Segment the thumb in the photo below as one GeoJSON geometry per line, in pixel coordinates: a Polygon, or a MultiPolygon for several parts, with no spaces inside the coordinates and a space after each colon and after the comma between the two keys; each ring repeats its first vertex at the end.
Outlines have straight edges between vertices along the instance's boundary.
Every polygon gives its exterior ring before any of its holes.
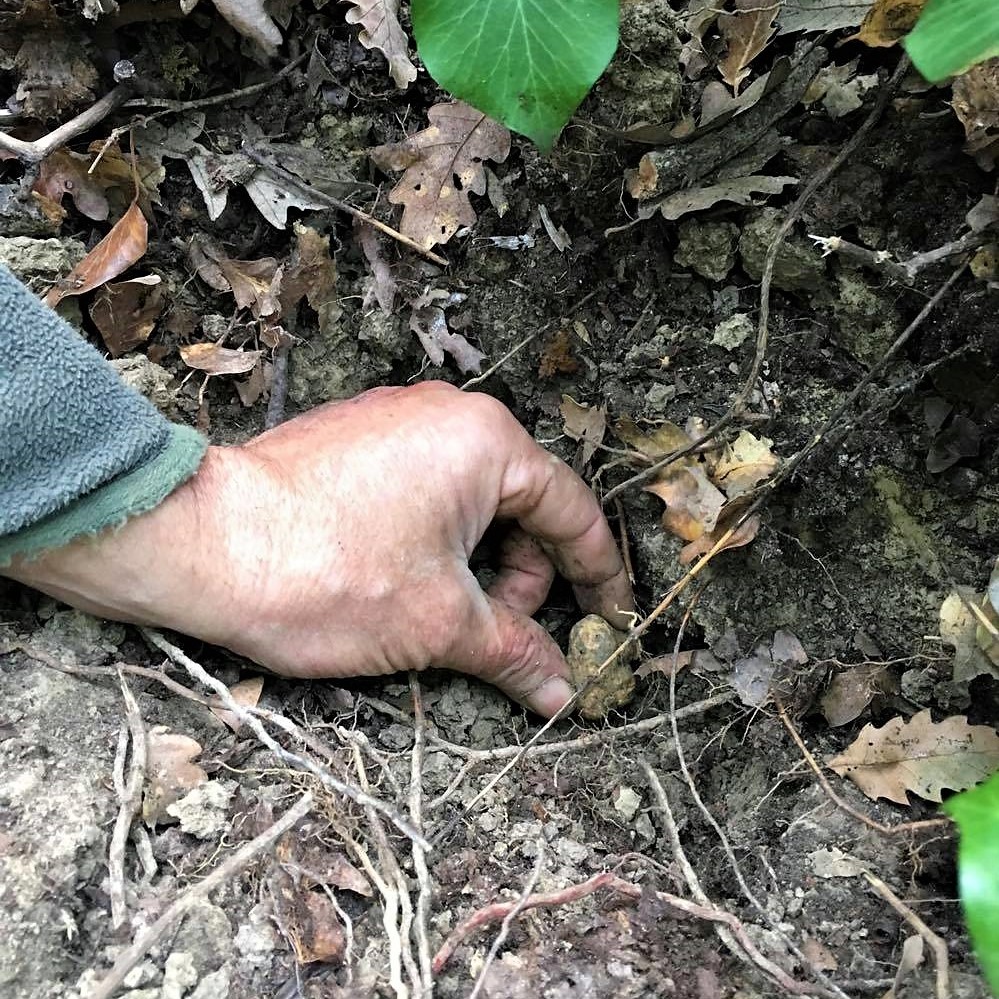
{"type": "Polygon", "coordinates": [[[568,681],[569,669],[561,650],[548,633],[536,621],[512,609],[502,602],[482,594],[477,622],[464,635],[448,657],[449,661],[441,664],[482,679],[495,685],[516,701],[545,717],[553,716],[573,695],[573,689],[568,681]]]}

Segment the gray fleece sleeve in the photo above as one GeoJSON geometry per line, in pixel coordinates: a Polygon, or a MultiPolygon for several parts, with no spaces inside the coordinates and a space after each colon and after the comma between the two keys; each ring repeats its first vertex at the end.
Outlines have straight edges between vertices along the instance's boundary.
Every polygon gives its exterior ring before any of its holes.
{"type": "Polygon", "coordinates": [[[171,424],[141,395],[125,386],[101,355],[0,265],[0,567],[16,555],[29,555],[124,522],[130,516],[153,507],[196,470],[208,444],[193,429],[171,424]]]}

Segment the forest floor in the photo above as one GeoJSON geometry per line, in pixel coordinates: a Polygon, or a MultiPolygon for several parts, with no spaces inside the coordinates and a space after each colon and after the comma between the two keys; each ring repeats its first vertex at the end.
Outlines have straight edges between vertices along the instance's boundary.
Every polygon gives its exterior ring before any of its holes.
{"type": "MultiPolygon", "coordinates": [[[[336,684],[267,678],[235,688],[246,701],[292,721],[296,735],[268,721],[277,742],[408,817],[417,787],[427,855],[389,818],[346,798],[208,709],[209,692],[134,629],[90,618],[0,580],[0,991],[7,999],[86,998],[118,960],[133,964],[118,993],[138,999],[417,996],[426,964],[472,913],[542,892],[552,896],[500,927],[495,910],[461,932],[433,977],[437,997],[587,997],[940,996],[938,940],[954,997],[986,997],[957,903],[954,829],[941,816],[917,777],[888,779],[895,798],[873,799],[827,764],[865,728],[929,712],[933,724],[995,725],[997,669],[977,646],[960,598],[986,589],[999,530],[999,369],[995,250],[979,252],[893,355],[886,352],[965,258],[952,254],[904,279],[819,246],[812,236],[836,237],[905,260],[978,231],[968,212],[995,212],[995,175],[969,155],[948,87],[930,88],[909,71],[884,95],[900,51],[781,33],[749,77],[813,57],[824,82],[763,126],[742,167],[725,179],[721,154],[695,187],[763,173],[797,181],[642,219],[624,178],[672,127],[702,107],[711,64],[694,80],[680,66],[684,19],[662,0],[625,3],[619,54],[546,159],[519,137],[490,167],[472,222],[435,248],[446,268],[332,208],[311,207],[295,175],[398,228],[401,212],[386,198],[395,178],[376,168],[369,152],[425,129],[427,109],[448,100],[423,71],[407,91],[395,88],[383,56],[360,45],[341,5],[285,7],[286,54],[268,63],[204,4],[184,19],[135,2],[94,23],[62,9],[48,58],[68,61],[70,99],[52,106],[47,128],[86,108],[126,56],[164,99],[185,103],[134,134],[150,226],[146,252],[127,276],[159,276],[101,318],[98,292],[64,299],[59,308],[167,413],[229,444],[261,432],[272,397],[287,416],[380,385],[440,378],[498,396],[538,440],[592,482],[630,559],[641,611],[648,614],[688,571],[657,496],[637,482],[608,495],[664,453],[657,430],[711,425],[745,400],[718,440],[772,468],[823,435],[812,453],[766,497],[753,541],[721,552],[646,630],[635,698],[600,721],[564,718],[520,754],[542,724],[486,685],[446,672],[336,684]],[[123,796],[128,713],[115,667],[121,664],[155,755],[142,812],[109,875],[112,834],[123,796]],[[131,959],[125,950],[149,925],[309,792],[315,803],[295,831],[260,849],[131,959]],[[799,193],[849,143],[844,164],[800,207],[774,261],[766,352],[756,355],[765,258],[799,193]],[[301,304],[265,323],[277,262],[290,274],[309,251],[321,259],[301,304]],[[291,181],[236,161],[245,142],[294,175],[291,181]],[[267,87],[203,107],[190,102],[260,83],[267,87]],[[237,306],[229,289],[237,272],[255,277],[237,306]],[[794,731],[830,783],[817,780],[794,731]],[[438,366],[423,346],[448,342],[438,366]],[[112,895],[126,914],[113,928],[112,895]]],[[[111,213],[90,212],[78,171],[137,111],[122,108],[72,141],[75,160],[48,161],[62,191],[18,201],[39,168],[0,158],[0,258],[41,294],[91,250],[133,199],[127,127],[109,150],[98,191],[111,213]]],[[[261,675],[250,662],[177,636],[168,639],[230,687],[261,675]]],[[[563,645],[578,614],[567,587],[557,587],[538,618],[563,645]]],[[[718,150],[737,143],[752,107],[704,132],[718,150]]],[[[0,79],[12,94],[27,70],[0,49],[0,79]]],[[[8,39],[34,30],[9,12],[8,39]]]]}

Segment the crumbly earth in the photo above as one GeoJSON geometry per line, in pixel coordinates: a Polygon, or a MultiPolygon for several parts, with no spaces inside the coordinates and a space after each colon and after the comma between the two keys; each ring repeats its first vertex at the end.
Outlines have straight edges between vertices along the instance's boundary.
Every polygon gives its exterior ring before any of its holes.
{"type": "MultiPolygon", "coordinates": [[[[524,759],[493,786],[507,747],[523,744],[540,724],[487,686],[433,671],[420,679],[429,739],[422,768],[423,819],[432,838],[429,934],[433,951],[468,914],[493,902],[567,888],[609,869],[647,889],[638,903],[603,891],[567,904],[530,910],[514,922],[478,993],[495,999],[611,996],[752,999],[784,993],[722,944],[711,923],[676,915],[654,891],[691,897],[645,765],[662,781],[686,855],[709,899],[744,921],[755,944],[799,979],[813,981],[815,966],[852,997],[887,993],[911,928],[859,877],[823,878],[822,851],[843,850],[880,877],[948,944],[954,997],[985,997],[956,898],[953,833],[882,836],[835,806],[815,781],[770,703],[756,709],[733,698],[678,722],[683,758],[704,806],[727,837],[728,852],[685,782],[669,724],[669,678],[651,668],[628,705],[600,721],[562,720],[545,739],[589,738],[578,746],[524,759]]],[[[98,622],[0,580],[0,992],[8,999],[83,999],[128,943],[176,897],[311,788],[318,802],[305,827],[230,879],[143,956],[120,993],[135,999],[393,996],[380,897],[356,847],[386,876],[369,815],[274,760],[243,728],[235,734],[207,708],[144,676],[128,674],[147,730],[162,724],[201,743],[200,763],[212,781],[235,782],[222,830],[201,838],[168,824],[134,834],[125,855],[126,925],[111,927],[108,847],[118,807],[114,773],[124,716],[115,664],[162,665],[134,630],[98,622]]],[[[799,637],[809,660],[786,677],[781,692],[816,759],[830,758],[851,742],[863,724],[925,709],[995,725],[996,679],[954,680],[952,648],[939,639],[939,608],[954,583],[982,589],[994,560],[999,519],[999,377],[995,291],[967,274],[808,462],[769,499],[757,539],[714,560],[696,602],[678,600],[642,638],[645,658],[669,654],[687,610],[683,649],[711,648],[715,660],[680,672],[674,693],[679,707],[731,690],[732,663],[784,629],[799,637]],[[831,728],[818,708],[831,675],[857,662],[888,663],[888,690],[849,724],[831,728]],[[940,431],[926,417],[941,401],[980,429],[979,453],[932,473],[926,459],[940,431]]],[[[678,224],[654,218],[622,231],[621,175],[644,151],[607,130],[671,120],[695,99],[675,66],[679,43],[667,3],[645,0],[625,6],[622,52],[548,160],[520,140],[497,172],[509,208],[478,198],[478,224],[442,249],[452,263],[444,273],[383,243],[405,301],[430,286],[466,296],[447,316],[494,363],[531,333],[537,336],[478,387],[505,401],[534,435],[604,491],[636,471],[600,449],[586,463],[558,413],[563,394],[648,427],[722,416],[753,359],[762,260],[788,202],[740,208],[725,204],[678,224]],[[556,248],[538,219],[539,205],[572,241],[556,248]],[[535,245],[511,251],[486,239],[528,233],[535,245]]],[[[897,100],[863,146],[810,204],[776,263],[769,349],[745,424],[786,458],[810,440],[949,272],[932,267],[911,290],[819,252],[808,234],[840,235],[907,256],[957,237],[967,212],[995,183],[970,160],[939,92],[897,100]]],[[[148,262],[168,281],[175,321],[154,332],[147,360],[124,366],[178,419],[208,421],[215,441],[237,442],[261,430],[266,401],[243,406],[232,379],[212,379],[202,407],[175,348],[202,337],[201,316],[229,314],[231,304],[192,278],[180,247],[194,231],[220,239],[234,257],[286,256],[290,234],[270,229],[237,191],[219,220],[210,222],[184,168],[170,164],[148,262]]],[[[336,238],[341,318],[324,329],[300,320],[289,367],[289,414],[381,384],[435,377],[464,381],[456,367],[428,368],[401,301],[389,317],[365,299],[368,268],[345,219],[317,211],[309,221],[336,238]]],[[[244,115],[275,135],[348,154],[365,173],[364,148],[410,133],[439,95],[423,77],[409,95],[393,94],[382,60],[354,44],[340,14],[325,13],[320,43],[339,57],[349,98],[341,106],[279,86],[241,107],[209,109],[206,131],[221,148],[237,148],[244,115]]],[[[378,795],[406,811],[414,735],[412,692],[404,679],[307,684],[267,678],[261,704],[293,719],[326,745],[330,770],[356,783],[360,758],[378,795]]],[[[634,488],[607,510],[629,547],[641,610],[649,611],[683,572],[679,541],[661,527],[662,501],[634,488]]],[[[868,111],[832,121],[816,106],[780,124],[789,140],[776,172],[805,177],[830,159],[868,111]]],[[[238,55],[224,47],[217,71],[202,70],[190,23],[155,23],[146,51],[184,78],[178,96],[228,89],[238,55]]],[[[439,997],[468,996],[498,927],[470,933],[436,981],[439,997]]],[[[82,224],[54,246],[7,247],[42,276],[98,237],[82,224]]],[[[835,777],[836,791],[854,808],[887,825],[934,816],[932,805],[874,803],[835,777]]],[[[230,685],[256,671],[224,651],[184,641],[185,650],[230,685]]],[[[560,585],[539,618],[564,645],[578,613],[560,585]]],[[[930,956],[898,986],[901,999],[933,994],[930,956]]],[[[387,832],[411,884],[407,840],[387,832]]],[[[475,565],[488,572],[490,538],[475,565]]],[[[393,220],[384,195],[376,211],[393,220]]]]}

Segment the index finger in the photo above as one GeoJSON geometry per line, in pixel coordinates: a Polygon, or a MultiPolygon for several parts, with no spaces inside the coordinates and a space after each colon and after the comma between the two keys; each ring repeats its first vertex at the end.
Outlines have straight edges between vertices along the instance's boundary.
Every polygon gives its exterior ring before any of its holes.
{"type": "Polygon", "coordinates": [[[503,475],[497,516],[515,518],[523,529],[543,543],[559,571],[573,586],[579,604],[585,612],[599,614],[616,627],[629,628],[635,607],[633,593],[619,550],[598,502],[591,490],[564,462],[547,452],[521,428],[503,475]]]}

